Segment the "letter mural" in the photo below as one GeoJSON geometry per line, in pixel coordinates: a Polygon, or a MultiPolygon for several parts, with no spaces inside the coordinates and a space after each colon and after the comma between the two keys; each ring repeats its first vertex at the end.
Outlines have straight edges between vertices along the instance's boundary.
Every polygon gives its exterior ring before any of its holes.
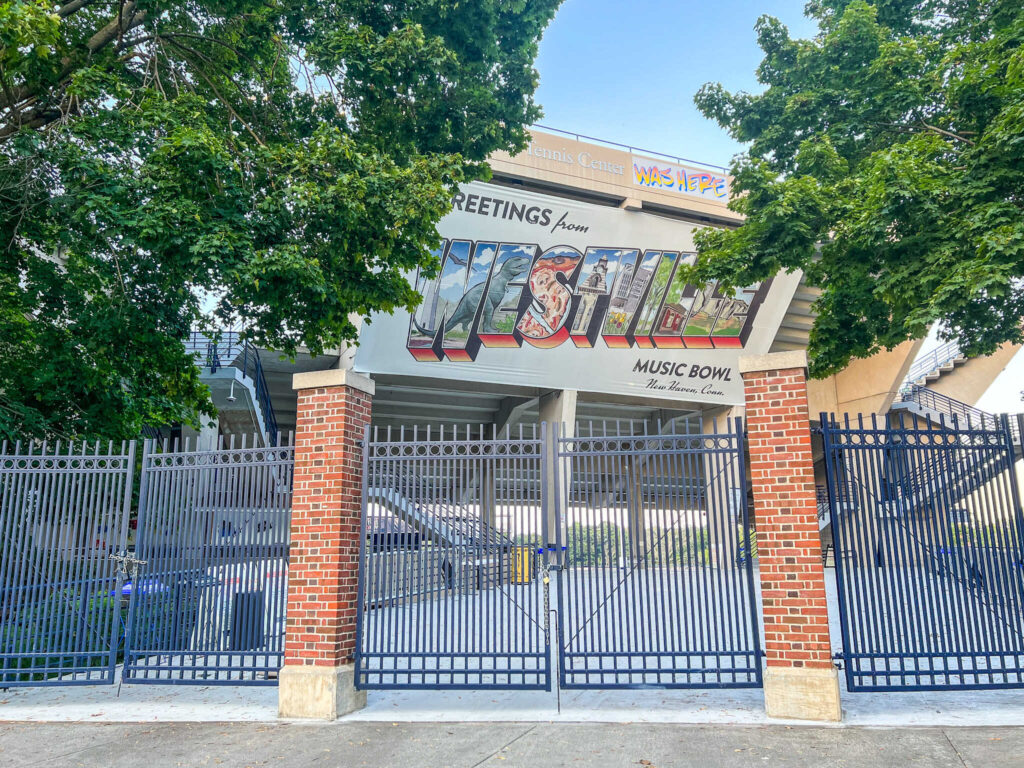
{"type": "Polygon", "coordinates": [[[523,339],[533,346],[544,348],[551,348],[559,345],[569,337],[569,330],[564,326],[571,307],[572,291],[566,286],[584,255],[570,247],[555,247],[545,252],[535,263],[530,273],[528,284],[533,300],[519,319],[516,327],[523,339]]]}
{"type": "MultiPolygon", "coordinates": [[[[437,267],[406,275],[421,299],[415,310],[375,313],[362,328],[353,366],[360,373],[380,377],[381,386],[431,387],[430,381],[459,382],[457,387],[510,396],[554,389],[694,403],[738,404],[744,400],[738,369],[740,355],[766,353],[772,346],[800,278],[783,273],[770,281],[727,289],[717,283],[696,286],[685,279],[695,258],[695,234],[702,225],[657,211],[605,204],[503,184],[469,182],[452,197],[452,210],[438,225],[437,267]]],[[[679,166],[655,175],[654,164],[665,170],[666,161],[646,161],[646,177],[680,190],[679,166]]],[[[698,172],[687,168],[683,186],[696,185],[692,194],[700,194],[698,172]]],[[[712,184],[692,211],[702,210],[715,196],[712,184]]],[[[633,166],[625,164],[621,184],[632,185],[633,166]]],[[[577,161],[577,151],[562,156],[577,161]]]]}
{"type": "MultiPolygon", "coordinates": [[[[716,284],[695,287],[683,281],[680,266],[693,262],[693,253],[623,247],[591,246],[581,250],[564,244],[543,250],[535,243],[501,243],[487,240],[445,239],[438,253],[441,265],[436,277],[417,276],[415,285],[424,300],[410,319],[406,348],[417,361],[473,362],[482,348],[521,348],[524,343],[542,349],[553,349],[570,340],[577,348],[594,348],[600,338],[608,348],[673,349],[743,348],[772,281],[747,286],[729,295],[716,284]]],[[[706,377],[676,363],[670,371],[637,362],[636,372],[706,377]]]]}
{"type": "Polygon", "coordinates": [[[729,183],[727,177],[670,163],[634,156],[632,181],[636,186],[652,189],[663,189],[723,202],[728,201],[729,183]]]}

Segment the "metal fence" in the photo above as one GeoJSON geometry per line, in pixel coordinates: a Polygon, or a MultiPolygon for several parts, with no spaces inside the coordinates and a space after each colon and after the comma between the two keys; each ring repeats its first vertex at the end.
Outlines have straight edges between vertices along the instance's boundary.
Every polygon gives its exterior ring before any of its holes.
{"type": "Polygon", "coordinates": [[[9,445],[5,442],[0,450],[0,687],[108,683],[113,682],[125,612],[119,598],[124,575],[118,564],[126,549],[133,476],[135,444],[72,443],[9,445]]]}
{"type": "MultiPolygon", "coordinates": [[[[762,684],[754,573],[756,553],[748,505],[742,424],[736,420],[724,432],[615,434],[591,427],[568,437],[537,428],[497,436],[480,429],[367,432],[364,443],[364,492],[357,614],[356,680],[359,688],[550,688],[556,676],[561,687],[748,687],[762,684]]],[[[146,441],[142,454],[137,520],[132,520],[136,444],[3,445],[0,455],[0,686],[113,683],[121,660],[128,683],[272,684],[282,662],[294,448],[235,445],[206,450],[146,441]]],[[[843,641],[842,659],[849,691],[1024,687],[1024,525],[1016,467],[1022,449],[1007,418],[977,424],[906,418],[839,420],[824,413],[822,427],[827,484],[818,506],[833,543],[843,641]]]]}
{"type": "Polygon", "coordinates": [[[838,419],[821,415],[836,566],[845,671],[849,691],[916,690],[1024,687],[1024,530],[1015,464],[1019,457],[1006,416],[995,425],[896,418],[889,421],[838,419]]]}
{"type": "Polygon", "coordinates": [[[136,443],[109,444],[3,445],[0,455],[0,687],[113,683],[121,662],[125,682],[272,684],[282,662],[293,461],[293,447],[256,448],[227,446],[205,451],[147,441],[143,449],[137,518],[131,518],[136,459],[136,443]]]}
{"type": "Polygon", "coordinates": [[[556,656],[561,687],[747,687],[761,685],[760,648],[752,567],[756,554],[747,506],[741,425],[737,421],[728,432],[704,434],[598,434],[590,427],[583,438],[561,437],[541,429],[502,438],[469,430],[462,432],[376,432],[367,434],[356,678],[360,688],[550,688],[556,656]],[[557,621],[558,654],[551,653],[557,621]]]}
{"type": "Polygon", "coordinates": [[[727,431],[704,434],[600,434],[591,429],[586,437],[559,437],[557,454],[559,526],[558,547],[565,564],[559,576],[559,613],[560,683],[565,688],[654,687],[752,687],[761,685],[761,655],[753,569],[756,551],[747,500],[742,423],[737,419],[727,431]]]}
{"type": "Polygon", "coordinates": [[[140,683],[188,683],[273,684],[283,659],[294,447],[290,446],[261,447],[229,446],[210,451],[147,443],[143,455],[137,542],[130,595],[129,628],[123,679],[140,683]]]}
{"type": "Polygon", "coordinates": [[[536,554],[545,529],[547,487],[541,474],[546,449],[542,430],[522,430],[515,436],[485,438],[480,430],[366,432],[364,458],[364,501],[359,573],[358,632],[355,665],[358,688],[418,688],[550,689],[548,586],[536,554]]]}

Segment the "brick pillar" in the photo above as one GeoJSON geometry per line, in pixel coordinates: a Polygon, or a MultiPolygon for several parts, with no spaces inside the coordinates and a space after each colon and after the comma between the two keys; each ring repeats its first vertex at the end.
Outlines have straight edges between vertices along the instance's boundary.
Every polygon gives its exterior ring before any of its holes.
{"type": "Polygon", "coordinates": [[[766,710],[770,717],[839,721],[841,713],[837,672],[832,661],[827,604],[818,525],[806,382],[807,354],[801,351],[741,357],[739,367],[744,383],[746,413],[765,636],[766,666],[764,683],[766,710]]]}
{"type": "Polygon", "coordinates": [[[355,650],[357,582],[362,485],[362,454],[359,442],[370,419],[374,382],[349,370],[334,369],[294,375],[293,387],[298,391],[288,595],[284,664],[279,677],[279,713],[280,717],[333,719],[365,705],[365,693],[355,691],[352,662],[355,650]]]}

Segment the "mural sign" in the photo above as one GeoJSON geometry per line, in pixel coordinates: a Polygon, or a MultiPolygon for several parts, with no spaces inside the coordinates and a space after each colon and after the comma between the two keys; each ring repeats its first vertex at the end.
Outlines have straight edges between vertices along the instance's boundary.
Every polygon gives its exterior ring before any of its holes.
{"type": "Polygon", "coordinates": [[[728,202],[729,189],[728,180],[725,175],[679,165],[666,161],[632,155],[632,181],[634,185],[645,189],[664,190],[722,202],[728,202]]]}
{"type": "Polygon", "coordinates": [[[424,299],[414,314],[375,315],[362,332],[354,367],[361,372],[399,374],[728,403],[742,402],[742,384],[734,367],[740,352],[765,352],[781,319],[782,306],[770,281],[726,293],[715,284],[696,287],[685,282],[682,267],[694,258],[693,226],[679,221],[480,183],[466,185],[453,201],[454,211],[441,222],[440,270],[434,277],[409,276],[424,299]]]}

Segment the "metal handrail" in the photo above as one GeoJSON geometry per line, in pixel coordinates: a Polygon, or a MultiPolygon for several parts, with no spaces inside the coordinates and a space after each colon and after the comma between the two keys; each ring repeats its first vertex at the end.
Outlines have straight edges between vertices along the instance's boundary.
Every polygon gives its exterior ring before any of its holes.
{"type": "Polygon", "coordinates": [[[209,368],[212,374],[222,367],[235,367],[254,382],[256,399],[263,413],[269,444],[276,445],[278,436],[278,427],[272,401],[259,354],[257,348],[246,340],[236,331],[224,331],[212,337],[202,332],[193,331],[185,345],[187,350],[203,362],[201,368],[209,368]]]}
{"type": "Polygon", "coordinates": [[[263,369],[261,360],[257,349],[246,341],[243,352],[243,373],[250,376],[255,383],[255,389],[256,397],[263,411],[265,425],[271,444],[276,444],[278,436],[278,428],[272,402],[263,369]],[[250,362],[252,366],[250,374],[250,362]]]}
{"type": "MultiPolygon", "coordinates": [[[[828,485],[815,485],[817,513],[818,519],[823,520],[832,514],[832,501],[829,495],[828,485]]],[[[849,481],[835,484],[834,489],[838,496],[836,513],[841,512],[851,504],[851,500],[855,498],[854,484],[849,481]]]]}
{"type": "Polygon", "coordinates": [[[911,384],[922,377],[963,356],[959,344],[955,341],[950,341],[930,351],[915,361],[910,368],[905,379],[906,384],[911,384]]]}
{"type": "MultiPolygon", "coordinates": [[[[920,463],[899,478],[900,494],[887,500],[902,505],[907,502],[918,508],[937,493],[945,493],[956,499],[964,498],[990,480],[992,472],[1000,471],[1001,456],[995,456],[986,464],[982,464],[979,470],[971,473],[954,473],[943,466],[941,457],[920,463]],[[950,488],[958,489],[950,492],[950,488]]],[[[913,402],[941,416],[941,428],[958,433],[958,439],[972,442],[975,438],[1003,430],[1003,422],[1000,416],[986,412],[943,394],[919,385],[912,385],[900,391],[904,402],[913,402]]],[[[1020,430],[1016,421],[1007,423],[1009,442],[1014,446],[1020,446],[1020,430]]],[[[904,428],[901,418],[900,429],[904,428]]],[[[935,427],[934,420],[929,419],[935,427]]]]}
{"type": "Polygon", "coordinates": [[[999,428],[999,420],[997,416],[950,397],[921,385],[911,384],[901,390],[901,397],[904,402],[913,402],[928,409],[950,417],[952,427],[954,418],[965,427],[975,426],[984,429],[993,430],[999,428]]]}
{"type": "Polygon", "coordinates": [[[830,507],[827,487],[824,485],[816,485],[816,498],[817,516],[819,520],[823,520],[826,515],[830,513],[830,507]]]}
{"type": "MultiPolygon", "coordinates": [[[[409,469],[396,467],[386,478],[378,478],[376,483],[368,477],[367,498],[381,502],[401,500],[417,508],[419,514],[435,522],[430,533],[442,536],[456,535],[465,539],[466,545],[477,546],[481,540],[491,545],[498,544],[503,546],[515,544],[512,540],[496,528],[480,518],[467,518],[465,505],[454,501],[451,493],[434,479],[409,469]],[[387,488],[388,481],[400,480],[402,486],[400,490],[387,488]],[[405,492],[410,489],[417,491],[411,499],[405,492]]],[[[415,530],[415,526],[407,520],[401,520],[415,530]]],[[[400,520],[396,514],[392,509],[391,514],[400,520]]]]}
{"type": "Polygon", "coordinates": [[[684,158],[667,153],[635,147],[621,143],[581,134],[574,132],[533,123],[532,128],[572,137],[578,141],[585,140],[607,146],[621,148],[631,152],[647,155],[652,155],[673,160],[679,165],[687,164],[719,170],[726,174],[730,170],[725,166],[684,158]]]}

